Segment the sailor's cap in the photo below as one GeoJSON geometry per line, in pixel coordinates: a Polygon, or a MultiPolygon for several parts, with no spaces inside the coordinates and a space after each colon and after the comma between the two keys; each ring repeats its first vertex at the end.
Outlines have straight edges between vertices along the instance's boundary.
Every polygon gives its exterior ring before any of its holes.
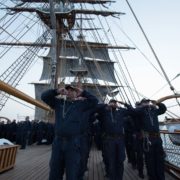
{"type": "Polygon", "coordinates": [[[112,99],[110,99],[109,103],[116,103],[117,101],[118,100],[112,99]]]}
{"type": "Polygon", "coordinates": [[[74,90],[78,90],[77,89],[75,86],[71,85],[66,85],[65,88],[66,90],[70,89],[74,90]]]}
{"type": "Polygon", "coordinates": [[[147,103],[151,101],[150,99],[145,99],[145,98],[141,100],[140,103],[147,103]]]}

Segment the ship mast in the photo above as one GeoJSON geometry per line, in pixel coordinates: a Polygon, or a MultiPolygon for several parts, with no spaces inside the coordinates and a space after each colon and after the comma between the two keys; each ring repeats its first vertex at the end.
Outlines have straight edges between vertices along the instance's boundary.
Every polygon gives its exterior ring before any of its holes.
{"type": "Polygon", "coordinates": [[[52,45],[51,50],[52,48],[51,55],[51,62],[52,60],[51,67],[51,87],[52,87],[56,88],[57,86],[57,78],[55,78],[56,74],[56,65],[58,61],[57,58],[58,57],[57,54],[57,37],[56,22],[56,17],[54,11],[54,4],[53,0],[49,0],[50,8],[50,16],[52,28],[51,30],[52,34],[52,42],[51,40],[52,45]]]}
{"type": "MultiPolygon", "coordinates": [[[[51,74],[51,78],[50,87],[57,88],[64,80],[70,80],[64,83],[72,82],[72,77],[74,78],[74,82],[82,82],[85,87],[93,93],[101,98],[101,100],[112,90],[118,87],[117,82],[113,73],[114,67],[114,62],[110,60],[108,53],[108,49],[131,49],[130,47],[124,46],[114,46],[110,44],[98,42],[86,42],[83,36],[83,32],[84,28],[82,24],[82,20],[90,20],[85,15],[107,16],[124,15],[124,13],[119,12],[102,10],[90,9],[82,9],[82,3],[99,4],[104,4],[108,2],[114,2],[109,0],[69,0],[57,1],[49,0],[49,2],[42,0],[25,0],[21,2],[28,3],[41,3],[36,6],[38,7],[20,5],[15,7],[7,7],[6,9],[14,13],[24,13],[22,12],[36,13],[44,24],[48,31],[51,29],[51,36],[52,34],[51,44],[37,43],[31,45],[27,42],[23,43],[19,42],[15,45],[23,45],[31,47],[36,47],[40,48],[44,46],[50,47],[50,49],[48,57],[44,58],[44,67],[43,72],[41,76],[40,82],[34,83],[35,87],[35,91],[36,99],[40,99],[40,95],[42,90],[49,88],[49,74],[51,74]],[[70,32],[75,26],[75,22],[79,18],[75,16],[80,14],[80,25],[79,38],[78,40],[74,40],[70,32]],[[81,7],[80,9],[76,8],[73,8],[72,4],[77,4],[75,3],[80,3],[81,7]],[[64,38],[69,35],[70,40],[64,38]]],[[[44,119],[44,115],[38,115],[35,117],[43,117],[39,119],[44,119]]],[[[37,108],[37,114],[41,114],[40,110],[37,108]]],[[[5,46],[9,43],[4,43],[5,46]]],[[[96,29],[89,29],[92,30],[98,30],[96,29]]]]}
{"type": "MultiPolygon", "coordinates": [[[[84,38],[82,25],[83,21],[83,18],[81,13],[80,15],[80,25],[78,25],[79,27],[79,33],[78,37],[79,41],[78,45],[79,43],[78,47],[76,46],[77,51],[79,52],[79,56],[78,65],[79,65],[78,69],[73,69],[72,68],[71,73],[75,75],[74,83],[75,82],[76,82],[78,87],[80,87],[81,89],[84,77],[88,72],[87,69],[86,70],[83,66],[83,56],[81,51],[79,47],[81,47],[83,43],[84,38]]],[[[80,4],[80,8],[82,11],[83,7],[82,9],[82,4],[80,4]]],[[[69,34],[72,40],[73,40],[70,34],[69,34]]]]}

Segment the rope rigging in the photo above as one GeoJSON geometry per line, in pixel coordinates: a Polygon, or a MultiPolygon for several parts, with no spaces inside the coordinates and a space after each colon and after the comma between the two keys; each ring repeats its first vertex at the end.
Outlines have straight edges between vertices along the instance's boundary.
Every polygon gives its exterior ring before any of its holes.
{"type": "MultiPolygon", "coordinates": [[[[109,82],[104,79],[105,74],[107,73],[112,81],[116,86],[117,83],[120,98],[125,102],[136,102],[136,99],[140,100],[141,94],[137,91],[131,75],[129,71],[128,67],[120,50],[119,49],[117,53],[113,48],[112,54],[115,61],[112,61],[110,56],[105,51],[101,51],[101,55],[106,59],[102,59],[105,63],[104,68],[106,65],[106,73],[102,67],[101,61],[97,62],[96,52],[86,40],[82,39],[83,42],[86,46],[87,50],[90,55],[89,57],[91,58],[98,73],[98,77],[96,76],[93,80],[96,89],[100,97],[103,99],[100,88],[101,82],[101,78],[106,87],[107,92],[112,92],[116,90],[112,85],[110,81],[109,82]],[[117,65],[117,67],[114,67],[115,62],[117,65]],[[113,79],[116,79],[116,82],[113,82],[113,79]],[[108,61],[111,63],[106,63],[108,61]]],[[[6,73],[6,77],[1,74],[0,79],[2,78],[10,84],[16,84],[23,76],[25,72],[29,69],[28,65],[28,61],[30,61],[35,58],[35,55],[37,55],[38,49],[37,47],[32,50],[32,48],[27,48],[30,54],[24,53],[21,58],[27,61],[23,63],[19,61],[20,69],[10,68],[6,73]],[[18,75],[19,79],[17,79],[14,77],[9,78],[13,71],[18,75]]],[[[93,29],[90,33],[92,38],[98,43],[105,44],[103,41],[105,37],[108,42],[108,44],[112,43],[112,38],[114,43],[117,45],[116,39],[113,34],[111,30],[110,25],[104,17],[106,23],[103,24],[103,22],[98,15],[98,20],[101,27],[104,32],[100,34],[98,30],[94,31],[93,29]],[[105,25],[108,27],[108,33],[111,34],[111,38],[108,36],[105,25]]],[[[26,17],[28,18],[21,23],[26,24],[31,21],[35,24],[28,25],[25,32],[20,30],[19,26],[13,32],[7,31],[9,37],[3,38],[6,42],[10,37],[12,40],[11,42],[15,41],[19,42],[20,39],[23,38],[28,31],[39,23],[30,17],[26,17]],[[16,30],[20,31],[18,33],[14,33],[18,31],[16,30]]],[[[83,56],[84,56],[83,51],[81,51],[80,43],[76,43],[74,39],[74,34],[72,35],[71,31],[67,33],[70,39],[73,43],[76,51],[82,61],[82,65],[86,67],[91,77],[95,76],[92,67],[88,67],[86,60],[83,56]]],[[[66,66],[66,59],[62,57],[54,57],[57,58],[60,64],[57,65],[61,68],[58,73],[61,81],[65,81],[65,78],[60,75],[66,66]]],[[[62,29],[61,33],[62,36],[59,40],[61,45],[59,54],[61,55],[63,51],[66,52],[67,48],[66,41],[62,40],[65,38],[65,34],[62,29]]],[[[13,25],[13,19],[14,17],[14,22],[18,18],[17,14],[13,14],[13,17],[8,21],[6,21],[6,29],[4,25],[4,32],[9,27],[13,25]]],[[[84,15],[91,20],[87,21],[88,26],[95,29],[97,26],[96,22],[94,22],[92,16],[84,15]]],[[[2,57],[8,52],[12,46],[7,48],[5,52],[1,52],[0,55],[2,57]]],[[[76,26],[82,30],[82,17],[81,15],[81,19],[80,26],[77,22],[76,26]]],[[[51,79],[55,77],[55,71],[54,75],[52,72],[47,75],[51,79]]],[[[176,95],[175,90],[173,86],[168,82],[168,83],[173,90],[176,95]]],[[[168,81],[167,76],[164,71],[163,73],[167,81],[168,81]]],[[[54,64],[55,66],[57,62],[52,63],[52,70],[54,64]]],[[[3,22],[5,15],[0,21],[3,22]]],[[[69,69],[66,69],[66,73],[68,74],[69,69]]],[[[46,80],[48,84],[53,81],[49,82],[50,80],[46,80]]],[[[95,6],[93,4],[94,10],[96,10],[95,6]]],[[[102,9],[102,5],[100,5],[101,11],[102,9]]],[[[83,36],[82,32],[79,34],[83,36]]],[[[85,3],[83,4],[86,9],[85,3]]],[[[26,5],[31,3],[25,3],[26,5]]],[[[24,15],[19,13],[18,15],[24,15]]],[[[51,54],[56,54],[55,52],[51,54]]]]}
{"type": "MultiPolygon", "coordinates": [[[[115,59],[117,60],[117,63],[123,78],[126,85],[127,86],[131,87],[130,86],[126,77],[125,73],[115,52],[113,54],[115,59]]],[[[106,38],[107,39],[109,44],[111,43],[110,39],[105,31],[104,25],[103,24],[99,17],[98,16],[99,23],[100,23],[103,30],[104,30],[104,34],[106,38]]],[[[121,93],[120,92],[121,96],[123,93],[124,92],[125,95],[127,99],[126,101],[124,96],[122,99],[125,101],[130,102],[130,101],[127,94],[125,89],[123,87],[123,91],[122,93],[121,89],[119,88],[118,88],[121,93]]],[[[115,38],[111,30],[110,31],[110,27],[105,17],[105,21],[109,30],[114,41],[117,46],[117,44],[115,38]]],[[[117,70],[115,68],[115,71],[110,73],[114,74],[115,73],[121,86],[124,87],[123,86],[122,82],[119,77],[117,70]]],[[[123,62],[123,63],[130,78],[133,85],[135,84],[133,82],[131,77],[129,73],[126,65],[124,61],[123,62]]],[[[134,100],[134,102],[136,101],[134,96],[130,88],[129,90],[129,91],[133,100],[134,100]]],[[[119,50],[120,55],[123,61],[123,58],[119,50]]],[[[134,87],[134,89],[136,89],[135,86],[134,87]]]]}
{"type": "MultiPolygon", "coordinates": [[[[144,36],[154,56],[164,76],[164,77],[169,85],[171,91],[173,91],[173,94],[176,95],[177,93],[177,92],[173,86],[163,67],[157,55],[150,42],[147,36],[140,23],[137,17],[130,4],[128,1],[129,0],[125,0],[133,15],[136,21],[144,36]]],[[[175,98],[177,103],[178,103],[179,107],[180,106],[180,102],[179,102],[178,98],[175,98]]]]}
{"type": "MultiPolygon", "coordinates": [[[[120,61],[115,52],[113,54],[117,62],[117,64],[119,68],[125,83],[127,87],[130,87],[130,85],[128,81],[122,66],[120,63],[120,61]]],[[[125,69],[127,73],[128,74],[133,86],[134,86],[134,89],[136,89],[131,77],[125,62],[122,55],[120,51],[118,51],[123,62],[125,69]]],[[[116,45],[117,45],[115,38],[106,19],[105,20],[107,25],[110,33],[111,33],[111,35],[116,45]]],[[[131,90],[131,88],[129,91],[134,102],[136,102],[135,96],[134,95],[131,90]]],[[[131,102],[130,101],[126,93],[126,92],[122,83],[120,83],[128,99],[127,98],[127,102],[131,102]]],[[[119,79],[118,73],[119,72],[115,71],[117,75],[119,82],[121,82],[120,77],[119,79]]],[[[106,33],[105,32],[106,37],[109,41],[110,44],[110,40],[106,33]]],[[[139,95],[137,93],[137,95],[139,99],[139,95]]]]}
{"type": "MultiPolygon", "coordinates": [[[[22,31],[19,31],[19,34],[18,34],[14,36],[11,35],[15,32],[15,31],[11,33],[7,33],[10,34],[11,38],[12,36],[14,40],[17,40],[15,42],[21,42],[19,40],[26,35],[27,35],[27,32],[30,31],[31,28],[36,25],[37,22],[33,23],[30,27],[29,25],[29,28],[26,28],[26,30],[22,35],[22,31]],[[18,35],[21,35],[19,38],[18,35]]],[[[1,58],[12,48],[13,48],[12,44],[11,46],[8,47],[10,48],[3,49],[5,50],[1,52],[1,54],[0,58],[1,58]]],[[[14,42],[13,40],[10,42],[14,42]]]]}
{"type": "MultiPolygon", "coordinates": [[[[7,83],[12,86],[15,87],[17,86],[19,82],[23,77],[34,60],[36,55],[41,48],[42,47],[29,47],[12,65],[0,76],[0,80],[7,83]]],[[[2,91],[0,91],[0,109],[1,111],[8,99],[5,95],[7,94],[2,91]]],[[[37,39],[36,43],[40,43],[47,42],[47,41],[49,38],[49,31],[45,31],[44,34],[37,39]]]]}
{"type": "Polygon", "coordinates": [[[158,57],[157,58],[157,53],[156,55],[155,51],[152,46],[147,36],[140,23],[138,19],[137,18],[137,17],[130,4],[128,1],[129,0],[126,0],[127,3],[133,15],[141,30],[151,50],[157,62],[158,63],[161,70],[164,76],[170,87],[170,91],[171,89],[175,95],[176,94],[175,89],[171,83],[163,67],[162,66],[162,65],[158,57]]]}

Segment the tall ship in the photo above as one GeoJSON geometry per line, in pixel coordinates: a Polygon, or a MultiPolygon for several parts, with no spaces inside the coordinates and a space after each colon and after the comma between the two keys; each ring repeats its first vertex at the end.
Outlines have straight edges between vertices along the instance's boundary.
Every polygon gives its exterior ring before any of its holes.
{"type": "MultiPolygon", "coordinates": [[[[136,61],[135,56],[133,57],[132,52],[137,51],[138,47],[130,41],[126,44],[120,39],[124,34],[129,41],[129,38],[119,25],[122,18],[126,15],[125,12],[120,12],[116,5],[117,2],[112,0],[20,0],[11,0],[5,1],[1,0],[0,5],[1,12],[0,23],[1,30],[0,35],[0,59],[5,63],[2,67],[0,78],[0,111],[2,112],[8,102],[8,100],[14,96],[35,106],[34,114],[33,118],[46,122],[54,122],[54,116],[50,108],[41,101],[41,96],[42,92],[50,88],[64,87],[66,85],[73,85],[88,90],[98,98],[99,102],[108,102],[111,98],[119,100],[133,105],[137,102],[144,98],[149,98],[167,104],[168,110],[166,115],[162,119],[180,119],[179,108],[180,103],[179,100],[180,95],[173,83],[179,75],[178,73],[173,79],[169,78],[149,40],[133,9],[128,1],[126,1],[128,7],[156,62],[156,66],[141,52],[142,55],[161,77],[156,84],[152,79],[156,79],[155,73],[148,75],[148,68],[144,63],[140,64],[138,70],[140,74],[136,75],[133,71],[136,61]],[[161,83],[169,87],[169,91],[164,91],[163,96],[158,94],[161,89],[157,90],[156,94],[152,97],[147,96],[142,94],[143,90],[143,81],[145,77],[151,86],[155,86],[161,83]],[[34,85],[34,92],[35,99],[31,97],[17,88],[27,73],[30,76],[36,76],[35,80],[28,82],[34,85]],[[128,52],[132,55],[131,62],[124,60],[128,52]],[[40,65],[33,73],[30,68],[39,63],[40,65]],[[116,29],[113,25],[117,25],[116,29]],[[138,84],[142,81],[142,85],[138,84]]],[[[172,130],[168,131],[171,124],[166,121],[163,125],[167,129],[166,133],[178,133],[167,135],[165,142],[171,143],[167,148],[167,152],[172,150],[167,158],[177,169],[180,168],[179,147],[179,125],[172,130]]]]}

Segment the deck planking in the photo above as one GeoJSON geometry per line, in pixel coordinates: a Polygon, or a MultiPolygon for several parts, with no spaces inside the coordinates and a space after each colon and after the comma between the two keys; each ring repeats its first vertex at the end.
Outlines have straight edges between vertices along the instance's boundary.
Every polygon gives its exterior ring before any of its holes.
{"type": "MultiPolygon", "coordinates": [[[[19,149],[17,154],[16,161],[14,168],[0,174],[0,180],[48,180],[49,168],[49,161],[51,153],[51,146],[43,145],[31,145],[33,146],[28,146],[25,150],[21,150],[19,149]]],[[[85,175],[84,180],[108,180],[105,176],[105,170],[104,165],[102,159],[101,151],[99,151],[94,147],[93,147],[90,152],[89,156],[88,165],[88,171],[86,171],[85,175]]],[[[125,160],[124,167],[124,179],[122,180],[142,180],[137,175],[137,170],[132,169],[130,164],[128,164],[125,160]]],[[[176,180],[168,174],[166,172],[166,180],[176,180]]],[[[143,179],[147,180],[147,176],[143,179]]]]}

